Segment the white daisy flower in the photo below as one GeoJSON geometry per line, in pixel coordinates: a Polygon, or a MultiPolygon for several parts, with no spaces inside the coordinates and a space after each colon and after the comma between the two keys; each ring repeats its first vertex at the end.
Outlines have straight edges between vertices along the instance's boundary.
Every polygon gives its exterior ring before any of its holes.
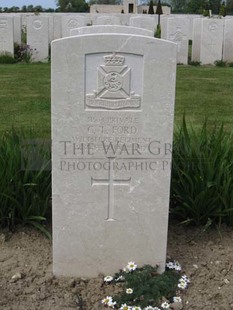
{"type": "Polygon", "coordinates": [[[170,269],[174,269],[174,263],[172,262],[168,262],[167,264],[166,262],[166,267],[170,269]]]}
{"type": "Polygon", "coordinates": [[[132,294],[133,293],[133,289],[131,288],[127,288],[126,290],[126,294],[132,294]]]}
{"type": "Polygon", "coordinates": [[[112,302],[112,297],[111,296],[107,296],[103,299],[102,299],[101,303],[105,305],[109,305],[107,304],[112,302]]]}
{"type": "Polygon", "coordinates": [[[112,302],[114,301],[109,302],[108,305],[107,303],[108,307],[114,308],[116,304],[116,301],[112,302]]]}
{"type": "Polygon", "coordinates": [[[156,310],[160,310],[160,308],[156,307],[152,309],[156,310]]]}
{"type": "Polygon", "coordinates": [[[163,302],[161,305],[162,308],[165,309],[169,309],[170,306],[168,302],[163,302]]]}
{"type": "Polygon", "coordinates": [[[187,287],[187,283],[185,282],[180,282],[179,284],[178,282],[178,287],[182,289],[186,289],[187,287]]]}
{"type": "Polygon", "coordinates": [[[190,283],[190,279],[185,275],[184,274],[181,278],[184,280],[188,283],[190,283]]]}
{"type": "Polygon", "coordinates": [[[181,297],[177,296],[179,297],[173,297],[173,302],[176,303],[182,303],[182,301],[181,297]]]}
{"type": "Polygon", "coordinates": [[[128,304],[122,304],[120,310],[131,310],[133,309],[129,306],[126,305],[128,304]]]}
{"type": "MultiPolygon", "coordinates": [[[[154,310],[155,308],[151,306],[147,306],[147,307],[143,309],[145,310],[154,310]]],[[[158,309],[158,308],[157,307],[157,309],[158,309]]]]}
{"type": "Polygon", "coordinates": [[[133,310],[142,310],[141,307],[137,306],[136,306],[131,309],[133,310]]]}
{"type": "Polygon", "coordinates": [[[113,277],[111,276],[105,276],[104,279],[105,282],[111,282],[113,279],[113,277]]]}
{"type": "Polygon", "coordinates": [[[133,271],[136,270],[137,266],[135,263],[136,262],[131,261],[129,262],[128,263],[126,267],[129,271],[133,271]]]}

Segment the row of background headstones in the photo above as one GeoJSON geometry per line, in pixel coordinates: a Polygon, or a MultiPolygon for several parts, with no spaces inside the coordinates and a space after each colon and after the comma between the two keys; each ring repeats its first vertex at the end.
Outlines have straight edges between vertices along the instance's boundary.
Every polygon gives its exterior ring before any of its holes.
{"type": "MultiPolygon", "coordinates": [[[[158,15],[152,15],[118,14],[82,14],[76,13],[70,14],[58,13],[54,14],[50,13],[43,13],[38,15],[27,13],[20,14],[9,14],[0,16],[0,53],[5,51],[14,54],[14,42],[21,44],[21,29],[27,29],[27,43],[30,47],[33,56],[32,61],[47,61],[49,53],[49,45],[52,40],[70,36],[71,30],[89,25],[116,25],[142,28],[154,32],[158,21],[158,15]]],[[[231,16],[224,18],[204,18],[197,15],[171,15],[167,16],[162,16],[161,20],[162,38],[177,43],[178,53],[177,63],[187,64],[188,58],[189,40],[192,40],[192,61],[198,61],[204,64],[213,64],[215,60],[233,61],[233,19],[231,16]]]]}

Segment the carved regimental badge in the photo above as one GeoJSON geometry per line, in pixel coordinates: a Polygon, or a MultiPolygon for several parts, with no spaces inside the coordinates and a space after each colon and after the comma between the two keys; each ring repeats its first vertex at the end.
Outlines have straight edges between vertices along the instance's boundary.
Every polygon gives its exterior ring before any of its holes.
{"type": "Polygon", "coordinates": [[[97,68],[97,90],[94,90],[92,94],[86,94],[86,106],[89,108],[99,108],[108,110],[131,109],[135,109],[140,108],[141,101],[141,97],[131,90],[131,69],[125,64],[125,57],[121,55],[118,55],[114,54],[105,56],[103,57],[105,63],[97,68]]]}

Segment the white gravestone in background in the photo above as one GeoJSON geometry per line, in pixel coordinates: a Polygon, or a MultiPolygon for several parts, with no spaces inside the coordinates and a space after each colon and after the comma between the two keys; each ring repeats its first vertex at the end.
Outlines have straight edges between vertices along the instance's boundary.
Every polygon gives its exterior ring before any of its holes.
{"type": "Polygon", "coordinates": [[[70,33],[71,36],[87,34],[100,33],[122,33],[139,35],[150,36],[154,37],[154,33],[151,31],[141,28],[126,26],[120,26],[112,25],[114,26],[108,25],[101,25],[97,26],[91,26],[83,27],[71,30],[70,33]]]}
{"type": "Polygon", "coordinates": [[[233,62],[233,19],[227,19],[226,21],[225,19],[224,37],[223,54],[223,59],[224,61],[233,62]]]}
{"type": "Polygon", "coordinates": [[[13,16],[14,32],[14,42],[20,44],[21,44],[22,28],[21,18],[21,14],[18,13],[13,16]]]}
{"type": "Polygon", "coordinates": [[[59,15],[54,15],[53,18],[53,35],[54,39],[60,39],[62,36],[62,17],[59,15]]]}
{"type": "Polygon", "coordinates": [[[200,62],[200,50],[201,38],[202,22],[202,18],[195,18],[193,21],[193,33],[192,48],[192,52],[191,59],[192,61],[196,61],[200,62]]]}
{"type": "Polygon", "coordinates": [[[129,21],[129,25],[134,27],[143,28],[154,32],[154,34],[157,27],[157,15],[153,16],[146,16],[140,15],[142,16],[132,16],[129,21]]]}
{"type": "Polygon", "coordinates": [[[63,15],[62,18],[62,37],[66,37],[70,36],[70,30],[73,29],[81,27],[86,26],[86,18],[82,16],[71,14],[73,15],[63,15]]]}
{"type": "Polygon", "coordinates": [[[75,276],[94,277],[100,273],[111,274],[117,271],[129,261],[134,260],[140,265],[146,264],[159,265],[159,271],[163,272],[165,267],[166,253],[171,164],[171,151],[173,127],[176,69],[176,44],[165,41],[143,36],[110,33],[76,36],[63,39],[52,42],[52,130],[53,148],[52,152],[53,198],[53,264],[54,274],[58,276],[75,276]]]}
{"type": "Polygon", "coordinates": [[[13,24],[13,17],[1,16],[1,13],[0,16],[0,54],[5,53],[9,53],[13,55],[14,55],[14,43],[13,24]]]}
{"type": "Polygon", "coordinates": [[[29,45],[32,50],[32,61],[41,61],[43,62],[48,61],[49,43],[49,24],[48,17],[36,16],[29,16],[28,18],[27,31],[27,44],[29,45]]]}
{"type": "Polygon", "coordinates": [[[112,16],[108,15],[110,16],[101,16],[97,17],[96,24],[97,25],[121,25],[120,19],[116,16],[112,16]]]}
{"type": "Polygon", "coordinates": [[[206,18],[202,20],[202,26],[200,50],[200,60],[202,64],[212,64],[217,60],[221,60],[222,58],[223,40],[223,20],[218,18],[206,18]]]}
{"type": "Polygon", "coordinates": [[[188,18],[180,17],[176,18],[167,18],[167,30],[166,39],[173,42],[177,44],[177,62],[183,64],[187,64],[188,62],[188,47],[189,33],[189,29],[190,23],[188,18]]]}

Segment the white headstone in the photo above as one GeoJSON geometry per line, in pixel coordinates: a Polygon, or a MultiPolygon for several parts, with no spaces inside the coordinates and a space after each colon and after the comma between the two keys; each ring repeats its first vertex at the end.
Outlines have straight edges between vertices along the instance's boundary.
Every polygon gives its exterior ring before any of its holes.
{"type": "Polygon", "coordinates": [[[53,34],[54,40],[56,39],[60,39],[62,36],[62,17],[58,15],[53,15],[53,34]]]}
{"type": "Polygon", "coordinates": [[[233,19],[228,19],[225,21],[224,36],[223,54],[223,59],[224,61],[233,62],[233,19]]]}
{"type": "Polygon", "coordinates": [[[177,18],[167,18],[167,30],[166,39],[173,42],[177,44],[177,62],[183,64],[187,64],[188,62],[188,53],[189,33],[189,27],[190,23],[188,19],[188,18],[183,17],[179,17],[177,18]]]}
{"type": "Polygon", "coordinates": [[[142,28],[155,32],[155,31],[157,27],[157,15],[153,16],[146,16],[140,15],[142,16],[132,16],[130,19],[129,24],[130,26],[142,28]]]}
{"type": "Polygon", "coordinates": [[[14,55],[14,44],[13,25],[13,17],[1,16],[1,13],[0,16],[0,54],[5,53],[9,53],[13,55],[14,55]]]}
{"type": "Polygon", "coordinates": [[[121,25],[120,20],[117,16],[114,16],[110,15],[108,16],[99,16],[97,19],[96,24],[99,25],[121,25]]]}
{"type": "Polygon", "coordinates": [[[27,33],[27,44],[29,45],[33,52],[32,59],[32,61],[41,61],[43,62],[48,60],[49,44],[49,24],[48,17],[38,16],[29,16],[28,18],[27,33]]]}
{"type": "Polygon", "coordinates": [[[54,36],[54,19],[53,14],[49,14],[48,16],[49,22],[49,44],[55,39],[54,36]]]}
{"type": "Polygon", "coordinates": [[[86,18],[82,16],[75,14],[76,15],[73,14],[69,15],[63,15],[62,18],[62,37],[65,37],[70,36],[70,30],[72,29],[81,27],[86,26],[86,18]]]}
{"type": "Polygon", "coordinates": [[[200,60],[202,64],[212,64],[217,60],[221,60],[222,58],[223,40],[223,20],[218,18],[206,18],[202,20],[201,45],[200,52],[200,60]]]}
{"type": "Polygon", "coordinates": [[[95,34],[70,37],[52,42],[52,130],[53,148],[52,152],[53,174],[53,264],[55,276],[76,276],[93,277],[100,273],[112,274],[131,260],[135,260],[139,265],[148,264],[158,264],[160,273],[165,269],[170,181],[170,167],[173,126],[176,68],[176,44],[149,37],[121,34],[95,34]]]}
{"type": "Polygon", "coordinates": [[[21,14],[15,14],[13,18],[14,18],[14,42],[20,44],[21,44],[22,28],[21,18],[21,14]]]}
{"type": "Polygon", "coordinates": [[[118,26],[112,25],[114,26],[108,25],[101,25],[97,26],[91,26],[83,27],[71,30],[70,33],[71,36],[87,34],[100,33],[122,33],[139,35],[148,36],[154,36],[154,33],[151,31],[141,28],[126,26],[118,26]]]}
{"type": "Polygon", "coordinates": [[[167,40],[168,23],[168,18],[167,16],[163,16],[162,14],[160,22],[161,32],[161,39],[163,39],[167,40]]]}
{"type": "Polygon", "coordinates": [[[200,45],[201,39],[202,23],[202,19],[200,18],[195,18],[193,21],[193,34],[192,47],[192,51],[191,60],[194,61],[200,61],[200,45]]]}

